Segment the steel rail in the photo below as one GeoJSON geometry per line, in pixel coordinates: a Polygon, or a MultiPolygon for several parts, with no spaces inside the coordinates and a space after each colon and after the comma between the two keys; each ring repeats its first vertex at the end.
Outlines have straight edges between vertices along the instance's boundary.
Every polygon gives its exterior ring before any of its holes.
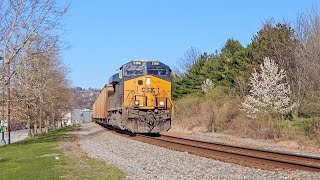
{"type": "MultiPolygon", "coordinates": [[[[210,142],[201,141],[165,135],[161,135],[160,137],[148,137],[155,139],[168,142],[177,143],[191,147],[195,147],[199,149],[211,150],[212,152],[216,152],[233,155],[241,157],[240,159],[252,160],[256,161],[257,160],[264,164],[268,166],[274,166],[280,169],[287,169],[296,170],[296,169],[316,172],[320,172],[320,158],[317,157],[305,156],[294,154],[288,154],[280,152],[268,151],[266,150],[254,149],[243,147],[231,146],[223,144],[218,144],[210,142]]],[[[259,163],[258,161],[254,163],[259,163]]]]}
{"type": "Polygon", "coordinates": [[[227,151],[232,152],[237,151],[237,153],[250,154],[251,156],[255,156],[263,158],[266,157],[276,160],[279,159],[287,159],[285,160],[290,161],[296,162],[298,161],[302,163],[311,164],[316,164],[320,166],[320,157],[309,156],[291,153],[277,152],[277,151],[258,149],[237,146],[224,144],[220,143],[197,140],[192,139],[173,136],[165,135],[162,134],[160,138],[172,140],[183,141],[187,143],[191,143],[195,144],[195,143],[201,146],[210,146],[210,148],[219,149],[224,147],[227,151]]]}

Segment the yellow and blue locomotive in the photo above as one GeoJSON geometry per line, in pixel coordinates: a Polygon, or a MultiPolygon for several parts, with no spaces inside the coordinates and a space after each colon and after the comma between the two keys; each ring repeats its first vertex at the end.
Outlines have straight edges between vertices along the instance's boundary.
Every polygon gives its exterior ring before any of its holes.
{"type": "Polygon", "coordinates": [[[157,61],[142,60],[138,61],[132,61],[120,67],[119,72],[110,77],[109,82],[100,92],[93,106],[93,113],[92,117],[94,121],[104,124],[110,125],[116,128],[130,131],[134,133],[158,133],[169,130],[171,126],[171,121],[174,111],[174,107],[171,98],[171,80],[170,76],[171,72],[169,66],[157,61]]]}

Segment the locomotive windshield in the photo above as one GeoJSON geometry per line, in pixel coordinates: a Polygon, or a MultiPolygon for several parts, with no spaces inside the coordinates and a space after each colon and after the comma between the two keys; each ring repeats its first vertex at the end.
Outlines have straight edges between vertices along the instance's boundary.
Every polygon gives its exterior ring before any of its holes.
{"type": "Polygon", "coordinates": [[[130,78],[145,75],[151,75],[156,76],[163,79],[170,80],[170,68],[166,65],[162,63],[153,61],[133,61],[124,65],[123,66],[123,75],[130,78]]]}
{"type": "Polygon", "coordinates": [[[169,71],[169,67],[161,63],[153,64],[152,62],[147,64],[147,74],[150,75],[158,76],[162,78],[167,78],[171,77],[168,75],[170,74],[169,71]]]}
{"type": "Polygon", "coordinates": [[[152,75],[158,75],[163,76],[167,75],[167,70],[165,69],[148,69],[147,74],[152,75]]]}
{"type": "Polygon", "coordinates": [[[125,76],[135,76],[144,75],[145,73],[145,67],[143,66],[131,66],[125,69],[125,76]]]}

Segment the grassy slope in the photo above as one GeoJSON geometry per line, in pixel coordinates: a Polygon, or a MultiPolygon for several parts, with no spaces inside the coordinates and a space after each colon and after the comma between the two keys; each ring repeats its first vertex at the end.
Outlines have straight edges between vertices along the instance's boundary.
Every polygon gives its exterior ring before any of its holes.
{"type": "Polygon", "coordinates": [[[28,139],[12,145],[3,147],[0,148],[0,166],[1,174],[0,179],[120,179],[124,176],[119,170],[114,167],[86,156],[74,156],[72,157],[64,155],[62,151],[58,149],[59,141],[66,140],[74,140],[75,137],[70,132],[76,130],[76,127],[67,127],[62,129],[53,131],[48,134],[44,134],[32,139],[28,139]],[[78,162],[82,162],[80,168],[78,162]],[[57,156],[60,159],[56,159],[57,156]]]}
{"type": "MultiPolygon", "coordinates": [[[[212,91],[205,94],[190,94],[180,99],[175,101],[175,117],[172,123],[174,130],[185,130],[209,132],[219,132],[232,134],[238,136],[244,136],[253,138],[270,139],[292,140],[297,142],[302,145],[319,147],[320,137],[320,117],[305,118],[293,119],[289,120],[273,119],[270,117],[263,117],[256,119],[252,119],[248,118],[245,112],[240,110],[242,101],[239,95],[223,87],[216,86],[212,91]]],[[[319,110],[313,110],[313,115],[320,114],[319,110]]]]}

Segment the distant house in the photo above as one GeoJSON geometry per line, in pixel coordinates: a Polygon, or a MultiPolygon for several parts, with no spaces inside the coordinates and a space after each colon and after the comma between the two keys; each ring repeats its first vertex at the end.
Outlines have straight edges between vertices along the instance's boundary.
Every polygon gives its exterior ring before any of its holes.
{"type": "Polygon", "coordinates": [[[72,125],[71,118],[71,112],[70,112],[66,114],[63,119],[64,125],[72,125]]]}
{"type": "Polygon", "coordinates": [[[65,124],[68,125],[78,124],[87,123],[91,122],[92,110],[88,109],[86,109],[82,110],[78,108],[75,108],[71,110],[71,112],[66,115],[64,119],[65,124]]]}

